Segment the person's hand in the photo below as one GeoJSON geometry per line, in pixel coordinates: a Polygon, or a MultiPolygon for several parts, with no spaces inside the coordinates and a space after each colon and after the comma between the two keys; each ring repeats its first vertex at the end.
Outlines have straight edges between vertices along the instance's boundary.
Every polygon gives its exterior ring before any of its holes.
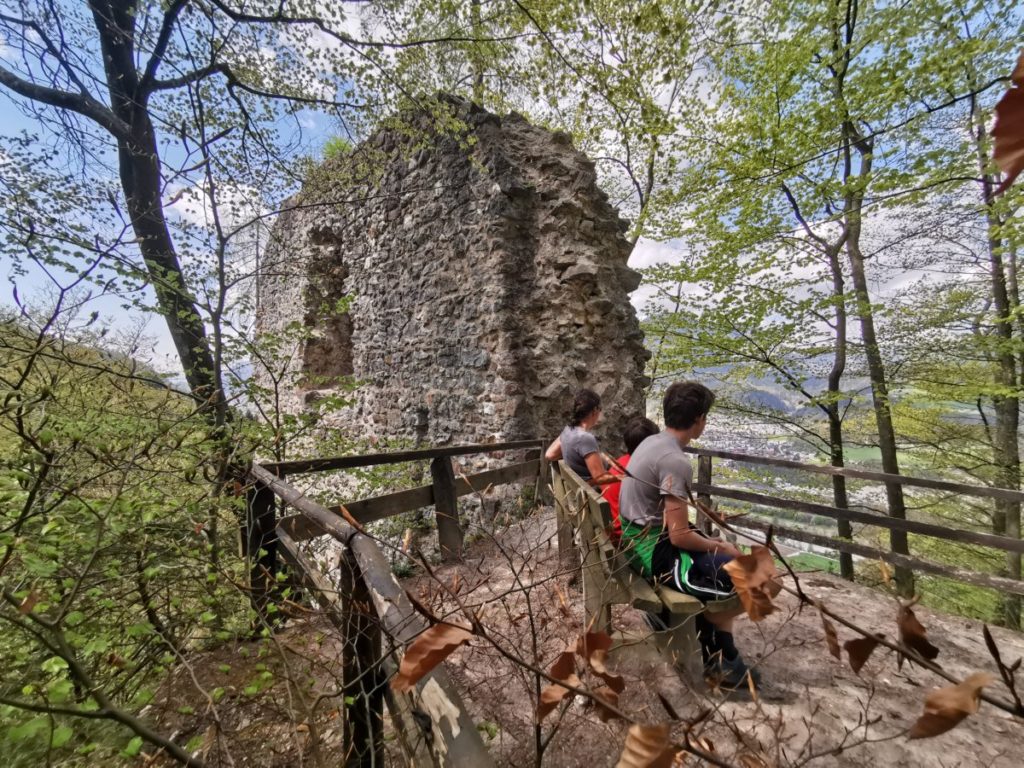
{"type": "Polygon", "coordinates": [[[725,555],[735,558],[740,556],[744,553],[735,545],[728,542],[722,542],[717,545],[716,554],[725,555]]]}

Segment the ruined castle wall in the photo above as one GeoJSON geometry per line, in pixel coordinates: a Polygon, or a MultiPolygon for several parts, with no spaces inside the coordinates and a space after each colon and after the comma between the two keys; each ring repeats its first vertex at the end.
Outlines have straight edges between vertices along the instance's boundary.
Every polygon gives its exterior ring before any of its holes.
{"type": "Polygon", "coordinates": [[[554,437],[562,428],[573,390],[583,385],[596,389],[605,399],[605,445],[617,451],[623,419],[643,410],[644,364],[647,355],[629,295],[640,277],[625,266],[630,247],[623,235],[626,225],[597,186],[594,165],[563,136],[533,126],[517,114],[502,118],[461,104],[466,134],[429,140],[392,130],[380,132],[347,156],[326,165],[278,223],[265,262],[259,293],[259,330],[276,331],[297,320],[313,328],[314,336],[294,350],[299,385],[283,393],[285,409],[300,409],[350,375],[360,382],[352,408],[337,416],[338,424],[362,437],[406,438],[410,444],[433,445],[554,437]],[[349,295],[348,311],[325,318],[320,310],[349,295]]]}

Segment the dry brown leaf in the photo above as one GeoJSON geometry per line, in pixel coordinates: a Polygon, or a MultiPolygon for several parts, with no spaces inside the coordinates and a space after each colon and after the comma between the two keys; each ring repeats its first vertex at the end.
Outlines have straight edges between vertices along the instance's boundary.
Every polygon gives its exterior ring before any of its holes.
{"type": "Polygon", "coordinates": [[[25,615],[29,614],[41,599],[41,594],[32,589],[25,597],[20,604],[18,610],[21,615],[25,615]]]}
{"type": "Polygon", "coordinates": [[[689,743],[695,746],[710,754],[714,754],[716,750],[714,743],[702,735],[694,735],[689,738],[689,743]]]}
{"type": "Polygon", "coordinates": [[[616,768],[668,768],[672,766],[675,750],[669,742],[670,726],[667,722],[655,725],[634,724],[629,728],[623,750],[616,768]]]}
{"type": "Polygon", "coordinates": [[[821,619],[825,636],[825,641],[830,652],[837,660],[841,660],[841,651],[836,630],[834,626],[826,617],[822,612],[821,619]]]}
{"type": "Polygon", "coordinates": [[[617,708],[620,691],[613,690],[610,686],[601,686],[593,691],[597,715],[602,722],[607,722],[620,716],[602,704],[607,704],[617,708]]]}
{"type": "Polygon", "coordinates": [[[740,556],[725,564],[724,568],[730,575],[737,593],[751,621],[760,621],[776,610],[772,601],[781,589],[778,572],[770,552],[765,546],[753,545],[750,554],[740,556]]]}
{"type": "Polygon", "coordinates": [[[884,560],[879,560],[880,575],[884,584],[889,585],[892,581],[892,572],[888,564],[884,560]]]}
{"type": "MultiPolygon", "coordinates": [[[[575,656],[573,650],[566,650],[559,655],[549,670],[550,677],[576,687],[580,686],[581,682],[576,673],[575,656]]],[[[558,684],[552,684],[544,687],[541,691],[537,709],[537,722],[540,722],[568,696],[573,693],[570,689],[558,684]]]]}
{"type": "Polygon", "coordinates": [[[402,659],[399,671],[391,681],[391,688],[398,692],[404,692],[413,688],[419,680],[431,671],[456,649],[471,638],[473,634],[470,630],[449,624],[436,624],[421,634],[416,639],[407,649],[402,659]]]}
{"type": "Polygon", "coordinates": [[[1024,50],[1022,50],[1015,69],[1011,77],[1013,84],[1002,97],[995,107],[995,122],[992,133],[994,139],[993,158],[1000,169],[1006,176],[994,194],[1000,194],[1006,190],[1024,169],[1024,50]]]}
{"type": "Polygon", "coordinates": [[[559,600],[559,610],[564,617],[568,617],[572,614],[566,597],[560,586],[556,582],[555,587],[556,593],[559,600]]]}
{"type": "Polygon", "coordinates": [[[624,677],[608,672],[606,664],[609,651],[613,643],[612,638],[605,632],[592,632],[581,635],[576,644],[576,653],[584,659],[589,669],[603,680],[605,684],[617,693],[621,693],[625,687],[624,677]]]}
{"type": "Polygon", "coordinates": [[[601,632],[587,632],[578,638],[574,651],[585,660],[587,664],[599,672],[604,671],[604,661],[607,657],[607,651],[612,647],[613,641],[607,633],[601,632]]]}
{"type": "Polygon", "coordinates": [[[403,538],[400,550],[403,554],[408,554],[411,545],[413,533],[411,528],[406,528],[404,532],[403,538]]]}
{"type": "MultiPolygon", "coordinates": [[[[537,709],[537,722],[541,722],[551,712],[568,696],[575,695],[573,691],[563,685],[553,684],[544,687],[541,691],[540,698],[537,709]]],[[[574,672],[563,680],[566,684],[578,688],[581,684],[579,677],[574,672]]]]}
{"type": "MultiPolygon", "coordinates": [[[[926,638],[927,631],[917,618],[910,606],[901,605],[898,615],[899,640],[909,648],[915,651],[927,660],[933,660],[939,655],[939,649],[926,638]]],[[[902,655],[900,661],[902,664],[902,655]]]]}
{"type": "Polygon", "coordinates": [[[853,671],[858,674],[874,650],[877,646],[879,641],[884,635],[879,634],[874,637],[865,637],[847,641],[842,646],[847,652],[850,665],[853,671]]]}
{"type": "Polygon", "coordinates": [[[591,657],[597,652],[607,652],[612,646],[613,642],[610,636],[604,632],[587,632],[579,637],[576,644],[576,653],[589,662],[591,657]]]}
{"type": "Polygon", "coordinates": [[[925,711],[911,728],[908,735],[912,739],[932,737],[950,730],[969,715],[978,711],[981,692],[984,687],[994,681],[994,676],[984,672],[976,672],[957,685],[947,687],[930,692],[925,700],[925,711]]]}

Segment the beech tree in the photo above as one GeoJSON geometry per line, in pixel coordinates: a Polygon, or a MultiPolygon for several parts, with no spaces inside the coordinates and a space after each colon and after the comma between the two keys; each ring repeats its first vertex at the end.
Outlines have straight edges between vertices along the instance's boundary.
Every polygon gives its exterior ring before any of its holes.
{"type": "MultiPolygon", "coordinates": [[[[665,293],[690,306],[674,327],[669,309],[654,318],[652,329],[658,335],[668,326],[687,339],[673,354],[701,358],[701,350],[716,348],[745,356],[750,366],[736,369],[738,378],[773,374],[824,412],[830,425],[829,455],[833,464],[841,466],[844,437],[836,408],[857,392],[840,387],[842,377],[867,376],[875,422],[874,433],[885,472],[899,473],[899,439],[893,417],[893,384],[905,383],[900,351],[886,336],[890,311],[875,294],[899,269],[899,257],[911,240],[923,238],[934,219],[918,215],[916,223],[894,229],[889,208],[911,218],[916,207],[946,205],[950,193],[977,177],[963,162],[979,163],[963,123],[952,127],[972,103],[992,105],[1000,79],[989,56],[1011,44],[1021,20],[1008,9],[1000,15],[977,3],[963,9],[938,2],[907,7],[854,1],[797,4],[765,10],[753,25],[724,24],[726,44],[715,50],[715,106],[700,129],[712,139],[680,178],[679,211],[672,231],[690,244],[691,260],[683,269],[662,268],[651,275],[666,280],[665,293]],[[968,77],[970,57],[980,57],[987,63],[968,77]],[[735,308],[750,305],[738,321],[735,308]],[[780,285],[787,300],[775,297],[780,285]],[[847,329],[846,315],[857,322],[847,329]]],[[[899,486],[887,487],[888,514],[904,518],[907,509],[899,486]]],[[[909,571],[897,568],[897,584],[904,594],[913,589],[909,571]]],[[[889,542],[894,551],[907,553],[907,536],[894,531],[889,542]]],[[[842,506],[845,490],[833,488],[836,506],[842,506]]]]}

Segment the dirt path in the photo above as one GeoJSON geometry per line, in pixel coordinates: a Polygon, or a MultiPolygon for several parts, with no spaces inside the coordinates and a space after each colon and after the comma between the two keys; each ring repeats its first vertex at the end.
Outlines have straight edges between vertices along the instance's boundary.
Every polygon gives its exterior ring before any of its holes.
{"type": "MultiPolygon", "coordinates": [[[[765,679],[758,697],[727,698],[704,689],[692,690],[649,648],[638,644],[613,653],[612,668],[626,679],[619,706],[647,724],[670,719],[662,699],[685,721],[704,717],[692,732],[726,761],[749,768],[764,766],[901,766],[1015,768],[1024,765],[1024,723],[988,705],[946,735],[910,742],[903,734],[921,713],[926,692],[943,681],[930,672],[908,667],[898,671],[894,654],[878,649],[859,676],[827,653],[819,616],[813,611],[797,612],[795,598],[779,597],[780,611],[759,624],[739,620],[736,640],[748,661],[756,661],[765,679]]],[[[198,656],[172,674],[144,715],[212,766],[268,766],[298,768],[341,764],[340,645],[332,629],[318,614],[301,612],[283,630],[264,640],[232,643],[198,656]]],[[[404,580],[409,590],[437,613],[458,616],[462,607],[478,612],[504,651],[546,668],[582,631],[582,595],[559,567],[552,514],[534,516],[493,536],[481,533],[467,548],[466,562],[404,580]]],[[[499,766],[535,766],[537,738],[545,745],[544,766],[599,768],[615,765],[622,750],[626,727],[620,722],[602,723],[581,698],[549,716],[538,733],[534,727],[535,677],[480,639],[451,655],[447,665],[499,766]]],[[[821,574],[802,574],[803,589],[832,609],[874,631],[895,635],[896,602],[882,593],[821,574]]],[[[917,612],[948,671],[962,677],[976,670],[994,671],[976,622],[919,608],[917,612]]],[[[992,631],[1008,662],[1024,656],[1024,635],[997,629],[992,631]]],[[[639,612],[620,606],[612,618],[617,631],[647,633],[639,612]]],[[[387,765],[401,765],[389,740],[387,765]]],[[[839,628],[841,643],[854,634],[839,628]]],[[[152,765],[171,765],[168,759],[156,759],[152,765]]],[[[1006,698],[1000,685],[989,691],[1006,698]]]]}
{"type": "MultiPolygon", "coordinates": [[[[695,731],[724,758],[734,761],[759,757],[763,765],[867,766],[871,765],[1020,767],[1024,762],[1024,723],[988,705],[952,731],[932,739],[911,741],[903,734],[922,712],[925,693],[944,682],[932,673],[905,665],[899,672],[894,653],[879,648],[858,676],[827,652],[817,611],[797,611],[796,599],[783,595],[777,600],[780,610],[758,625],[741,618],[736,629],[737,644],[749,661],[756,661],[765,679],[756,701],[749,696],[725,698],[715,692],[690,690],[672,669],[641,647],[615,653],[615,667],[628,681],[620,705],[648,723],[669,719],[659,693],[684,721],[707,714],[695,731]]],[[[545,668],[582,631],[581,594],[559,570],[551,514],[538,516],[469,546],[465,564],[440,568],[434,573],[468,608],[480,610],[503,648],[545,668]]],[[[481,640],[450,657],[449,664],[482,731],[500,765],[533,765],[537,735],[533,727],[534,679],[481,640]]],[[[598,767],[616,764],[626,732],[621,722],[603,723],[578,699],[561,715],[551,714],[539,736],[544,741],[557,721],[559,728],[547,747],[544,765],[598,767]]],[[[895,637],[897,603],[883,593],[823,574],[802,574],[803,589],[832,609],[867,628],[895,637]]],[[[940,651],[938,662],[959,678],[978,670],[994,671],[977,622],[917,608],[916,613],[940,651]]],[[[422,575],[406,581],[411,591],[439,611],[458,610],[433,579],[422,575]]],[[[1005,658],[1012,661],[1024,655],[1024,635],[996,629],[992,630],[1005,658]]],[[[645,631],[639,612],[622,607],[613,616],[615,630],[645,631]]],[[[840,627],[840,643],[856,635],[840,627]]],[[[989,691],[1008,698],[1000,684],[989,691]]]]}

